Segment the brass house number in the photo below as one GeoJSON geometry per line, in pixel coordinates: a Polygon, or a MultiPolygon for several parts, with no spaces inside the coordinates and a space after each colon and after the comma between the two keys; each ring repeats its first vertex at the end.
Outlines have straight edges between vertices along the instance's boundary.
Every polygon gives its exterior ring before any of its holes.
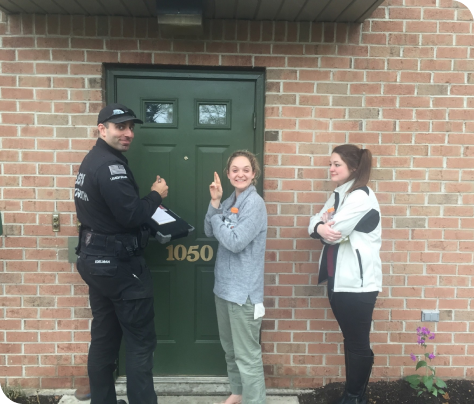
{"type": "Polygon", "coordinates": [[[165,248],[168,250],[168,256],[167,261],[173,261],[175,260],[182,261],[186,259],[190,262],[194,262],[200,259],[204,261],[210,261],[213,257],[213,248],[209,245],[203,245],[199,251],[199,245],[191,246],[188,249],[183,245],[180,244],[175,246],[170,245],[165,248]]]}

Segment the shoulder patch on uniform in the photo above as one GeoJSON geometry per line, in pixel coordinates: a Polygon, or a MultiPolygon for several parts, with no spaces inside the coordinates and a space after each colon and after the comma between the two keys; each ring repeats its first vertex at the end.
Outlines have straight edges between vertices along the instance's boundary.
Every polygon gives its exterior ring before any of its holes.
{"type": "Polygon", "coordinates": [[[123,165],[110,165],[109,168],[111,175],[127,174],[126,173],[126,171],[123,165]]]}

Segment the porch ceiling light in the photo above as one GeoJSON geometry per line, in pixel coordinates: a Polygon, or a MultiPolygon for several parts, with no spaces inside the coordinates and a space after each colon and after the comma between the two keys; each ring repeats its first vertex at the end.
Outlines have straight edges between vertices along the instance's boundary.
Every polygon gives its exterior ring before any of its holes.
{"type": "Polygon", "coordinates": [[[170,35],[191,36],[197,36],[203,34],[203,29],[202,25],[203,19],[203,13],[202,0],[157,0],[157,7],[158,23],[163,32],[170,35]]]}

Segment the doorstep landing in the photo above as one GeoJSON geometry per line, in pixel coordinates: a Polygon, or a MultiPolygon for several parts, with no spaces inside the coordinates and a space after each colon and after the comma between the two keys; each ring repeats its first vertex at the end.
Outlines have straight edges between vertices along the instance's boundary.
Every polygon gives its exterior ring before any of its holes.
{"type": "MultiPolygon", "coordinates": [[[[159,404],[208,404],[221,403],[227,396],[159,396],[158,401],[159,404]]],[[[298,400],[296,396],[268,396],[266,403],[269,404],[298,404],[298,400]]],[[[90,404],[90,400],[84,401],[79,401],[72,395],[64,395],[58,404],[90,404]]],[[[119,396],[116,398],[124,400],[128,403],[127,396],[119,396]]]]}

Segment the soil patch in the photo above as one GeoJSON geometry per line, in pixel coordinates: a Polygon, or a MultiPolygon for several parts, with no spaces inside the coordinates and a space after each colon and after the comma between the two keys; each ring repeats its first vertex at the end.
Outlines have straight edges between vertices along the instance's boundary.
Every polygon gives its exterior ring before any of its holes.
{"type": "Polygon", "coordinates": [[[37,396],[28,396],[30,397],[23,396],[16,398],[13,402],[21,404],[58,404],[62,396],[57,395],[49,396],[44,396],[41,395],[37,396]]]}
{"type": "MultiPolygon", "coordinates": [[[[470,380],[450,380],[446,381],[447,386],[446,390],[447,394],[443,396],[436,397],[425,392],[417,397],[417,392],[410,387],[409,383],[403,380],[389,382],[383,381],[368,384],[368,392],[369,404],[467,404],[469,403],[474,404],[474,381],[470,380]]],[[[300,394],[298,397],[300,404],[330,404],[344,393],[344,383],[331,383],[308,393],[300,394]]]]}

